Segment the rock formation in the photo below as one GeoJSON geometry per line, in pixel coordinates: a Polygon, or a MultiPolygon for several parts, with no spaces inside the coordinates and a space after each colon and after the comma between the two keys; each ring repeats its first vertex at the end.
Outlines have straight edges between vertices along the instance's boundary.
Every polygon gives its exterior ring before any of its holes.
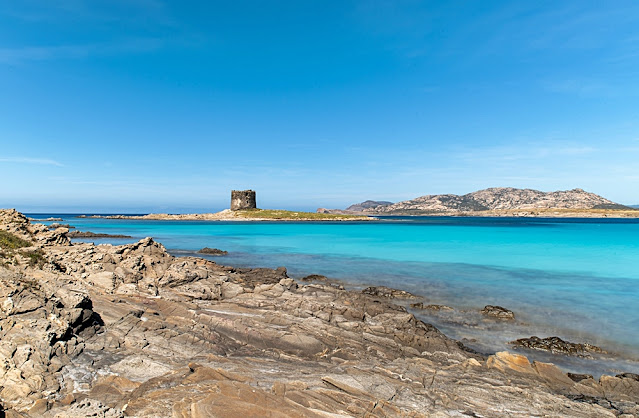
{"type": "Polygon", "coordinates": [[[109,417],[310,416],[585,416],[609,417],[639,414],[639,381],[631,374],[573,379],[551,364],[529,362],[523,355],[501,352],[488,357],[472,352],[392,302],[396,298],[404,298],[408,295],[380,287],[365,293],[345,290],[321,283],[300,284],[288,277],[286,269],[254,269],[225,267],[203,258],[170,256],[162,245],[149,238],[121,246],[70,243],[66,227],[51,231],[43,225],[32,224],[18,212],[0,211],[0,332],[0,408],[7,416],[70,417],[93,416],[109,417]],[[39,262],[31,263],[33,254],[40,254],[39,262]]]}
{"type": "Polygon", "coordinates": [[[554,337],[540,338],[536,336],[533,336],[529,338],[521,338],[509,343],[515,347],[520,347],[529,349],[538,350],[584,357],[590,357],[590,353],[607,353],[599,347],[589,344],[567,342],[558,337],[554,337]]]}
{"type": "Polygon", "coordinates": [[[509,320],[515,320],[515,315],[511,310],[504,308],[500,306],[486,305],[481,311],[482,314],[486,316],[493,317],[498,319],[509,320]]]}
{"type": "Polygon", "coordinates": [[[220,255],[228,255],[228,251],[223,250],[215,248],[213,248],[205,247],[196,252],[202,254],[219,256],[220,255]]]}

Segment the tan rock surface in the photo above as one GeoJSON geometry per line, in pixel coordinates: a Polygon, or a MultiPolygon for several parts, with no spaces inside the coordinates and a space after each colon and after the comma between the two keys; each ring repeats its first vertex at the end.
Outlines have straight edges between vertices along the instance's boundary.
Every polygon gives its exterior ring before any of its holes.
{"type": "Polygon", "coordinates": [[[0,400],[8,415],[57,417],[78,416],[202,417],[207,416],[464,416],[611,416],[636,413],[639,400],[639,383],[631,377],[602,377],[599,383],[589,378],[575,383],[554,366],[541,363],[530,364],[524,356],[500,352],[488,358],[469,351],[388,299],[320,284],[301,285],[286,276],[286,269],[234,269],[197,258],[174,258],[150,238],[124,246],[70,244],[64,233],[32,225],[17,212],[0,211],[0,227],[28,239],[45,255],[44,265],[32,266],[19,260],[0,266],[0,400]]]}

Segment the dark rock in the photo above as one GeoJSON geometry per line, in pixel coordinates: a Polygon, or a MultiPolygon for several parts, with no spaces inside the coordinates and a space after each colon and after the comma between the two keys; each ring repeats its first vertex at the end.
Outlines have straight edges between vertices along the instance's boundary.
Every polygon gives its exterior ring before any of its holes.
{"type": "Polygon", "coordinates": [[[325,276],[316,274],[312,274],[301,278],[300,280],[302,281],[309,282],[326,282],[330,280],[325,276]]]}
{"type": "Polygon", "coordinates": [[[277,269],[261,268],[231,268],[229,271],[238,275],[236,282],[244,285],[248,285],[252,287],[259,284],[272,284],[279,283],[280,280],[288,278],[286,267],[278,267],[277,269]]]}
{"type": "Polygon", "coordinates": [[[383,286],[371,286],[363,290],[362,293],[377,297],[389,298],[394,299],[414,299],[418,297],[406,291],[395,289],[390,288],[383,286]]]}
{"type": "Polygon", "coordinates": [[[515,316],[512,311],[507,309],[500,306],[487,305],[480,311],[484,315],[506,320],[514,320],[515,316]]]}
{"type": "Polygon", "coordinates": [[[571,373],[567,373],[567,376],[575,382],[579,382],[586,379],[593,379],[593,376],[589,374],[581,374],[571,373]]]}
{"type": "Polygon", "coordinates": [[[331,279],[325,276],[316,274],[311,274],[300,279],[301,281],[306,282],[321,283],[332,287],[339,290],[344,290],[344,287],[339,281],[331,279]]]}
{"type": "Polygon", "coordinates": [[[585,343],[573,343],[565,341],[558,337],[553,337],[541,338],[534,336],[520,339],[508,343],[516,347],[523,347],[525,348],[569,355],[584,357],[591,357],[590,353],[607,353],[599,347],[585,343]]]}
{"type": "Polygon", "coordinates": [[[229,251],[221,250],[216,248],[212,248],[206,247],[198,251],[198,253],[202,254],[213,255],[227,255],[229,251]]]}
{"type": "Polygon", "coordinates": [[[444,310],[453,310],[453,308],[449,307],[450,306],[433,304],[426,305],[420,302],[416,303],[413,303],[410,305],[412,308],[426,310],[433,310],[437,311],[444,310]]]}
{"type": "Polygon", "coordinates": [[[68,224],[53,223],[48,226],[49,229],[65,228],[70,229],[74,229],[75,227],[68,224]]]}
{"type": "Polygon", "coordinates": [[[626,372],[626,373],[617,374],[616,377],[619,378],[626,378],[633,379],[637,381],[639,381],[639,374],[631,373],[626,372]]]}

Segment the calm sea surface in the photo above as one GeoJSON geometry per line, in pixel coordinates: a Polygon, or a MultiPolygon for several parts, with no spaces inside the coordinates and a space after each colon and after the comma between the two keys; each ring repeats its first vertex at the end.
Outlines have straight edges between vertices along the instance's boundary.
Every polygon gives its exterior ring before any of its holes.
{"type": "MultiPolygon", "coordinates": [[[[639,220],[583,219],[462,218],[435,217],[391,218],[377,222],[296,223],[266,222],[137,221],[78,218],[74,215],[47,215],[30,215],[35,218],[58,217],[83,231],[131,235],[136,239],[151,236],[176,255],[185,255],[204,247],[213,247],[229,251],[229,255],[213,258],[218,263],[236,266],[287,267],[291,277],[319,274],[342,280],[354,287],[377,284],[408,290],[425,298],[428,303],[449,305],[457,309],[471,326],[456,327],[444,317],[416,312],[454,337],[467,339],[470,345],[487,351],[505,348],[506,341],[532,335],[543,337],[554,335],[576,342],[591,342],[630,358],[639,359],[639,220]],[[517,314],[518,326],[492,325],[471,314],[488,304],[497,304],[513,310],[517,314]]],[[[124,243],[132,240],[93,240],[97,243],[124,243]]]]}

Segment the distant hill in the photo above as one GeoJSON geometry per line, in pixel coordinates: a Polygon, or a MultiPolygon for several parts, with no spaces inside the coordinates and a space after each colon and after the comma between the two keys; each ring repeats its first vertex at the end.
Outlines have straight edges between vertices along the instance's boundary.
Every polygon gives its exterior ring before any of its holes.
{"type": "Polygon", "coordinates": [[[374,210],[378,209],[382,207],[392,205],[394,202],[386,201],[380,201],[366,200],[364,202],[352,205],[347,208],[346,207],[346,211],[353,211],[358,212],[371,209],[374,210]]]}
{"type": "Polygon", "coordinates": [[[463,195],[446,194],[421,196],[414,199],[396,203],[368,201],[353,205],[345,210],[336,210],[318,209],[322,212],[343,213],[359,213],[385,215],[402,214],[459,213],[507,210],[552,209],[630,209],[626,206],[618,204],[593,193],[589,193],[579,188],[565,191],[546,192],[530,189],[502,188],[490,188],[463,195]]]}
{"type": "Polygon", "coordinates": [[[637,209],[639,209],[639,205],[630,205],[629,207],[637,209]]]}

